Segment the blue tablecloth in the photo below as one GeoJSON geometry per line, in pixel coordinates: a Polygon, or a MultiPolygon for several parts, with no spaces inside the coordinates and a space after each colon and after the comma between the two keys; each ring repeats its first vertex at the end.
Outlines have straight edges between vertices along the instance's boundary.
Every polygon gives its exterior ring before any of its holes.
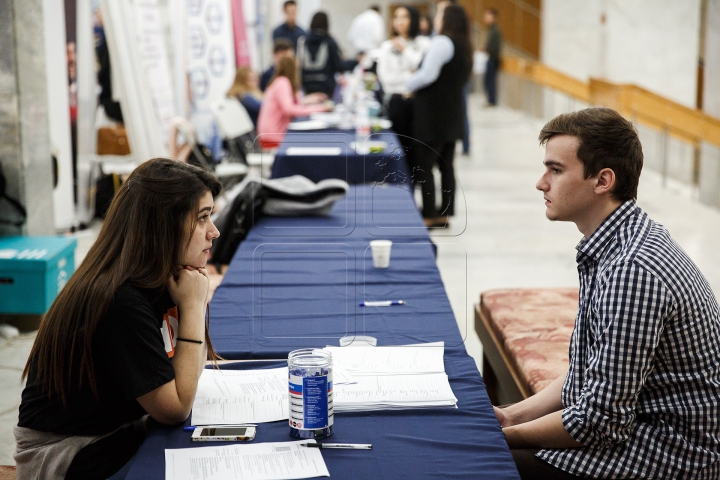
{"type": "MultiPolygon", "coordinates": [[[[379,345],[404,344],[445,340],[445,368],[460,408],[346,413],[336,414],[333,442],[373,443],[372,451],[322,451],[332,478],[364,479],[387,478],[471,478],[518,479],[518,474],[473,359],[467,355],[435,262],[431,241],[408,191],[398,186],[352,186],[347,198],[337,203],[328,218],[262,218],[241,245],[211,303],[211,335],[215,348],[227,359],[286,358],[289,351],[301,347],[321,347],[349,334],[368,334],[377,337],[379,345]],[[374,269],[368,247],[369,241],[376,238],[393,240],[390,269],[374,269]],[[361,300],[406,300],[406,306],[366,308],[357,306],[361,300]]],[[[127,479],[164,479],[164,449],[208,446],[190,441],[191,434],[178,427],[154,429],[127,467],[127,479]]],[[[286,421],[259,425],[256,442],[291,441],[286,421]]],[[[287,362],[250,362],[226,365],[222,368],[271,368],[287,362]]]]}
{"type": "Polygon", "coordinates": [[[433,246],[408,190],[391,186],[353,186],[347,198],[335,205],[329,217],[313,218],[264,218],[255,226],[236,253],[222,283],[216,291],[210,306],[211,317],[210,332],[215,349],[226,359],[285,358],[290,350],[303,347],[322,347],[328,344],[338,345],[339,338],[350,335],[369,335],[377,338],[379,346],[444,340],[447,352],[465,355],[464,336],[459,331],[434,259],[433,246]],[[374,239],[393,240],[390,268],[374,269],[369,242],[374,239]],[[390,307],[359,307],[361,301],[404,300],[407,305],[390,307]]]}
{"type": "Polygon", "coordinates": [[[330,129],[321,131],[303,132],[291,131],[287,133],[275,156],[271,177],[278,178],[299,174],[317,182],[324,179],[335,178],[344,180],[350,184],[377,183],[411,183],[401,144],[394,133],[387,131],[371,135],[369,141],[382,141],[388,144],[383,152],[364,155],[357,154],[350,144],[355,141],[355,133],[347,130],[330,129]],[[287,155],[289,147],[339,147],[341,154],[327,156],[319,155],[287,155]]]}
{"type": "MultiPolygon", "coordinates": [[[[507,479],[519,479],[517,471],[473,360],[467,356],[446,361],[446,369],[453,392],[458,399],[459,408],[395,411],[340,413],[335,414],[334,436],[328,441],[343,443],[372,443],[372,451],[335,450],[323,450],[322,454],[332,479],[424,479],[428,478],[507,479]]],[[[153,429],[132,461],[126,479],[163,479],[165,469],[164,450],[170,448],[189,448],[228,444],[224,442],[211,443],[191,441],[191,434],[178,427],[153,429]]],[[[292,441],[286,421],[258,425],[255,442],[277,442],[292,441]]],[[[222,366],[231,369],[270,368],[287,364],[271,362],[248,362],[222,366]]]]}

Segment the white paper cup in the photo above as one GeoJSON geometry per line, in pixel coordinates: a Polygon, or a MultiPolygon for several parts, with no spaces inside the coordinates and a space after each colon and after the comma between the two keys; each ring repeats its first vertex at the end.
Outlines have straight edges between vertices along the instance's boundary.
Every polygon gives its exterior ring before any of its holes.
{"type": "Polygon", "coordinates": [[[391,249],[392,245],[392,241],[388,240],[374,240],[370,242],[372,252],[373,264],[375,268],[389,268],[391,249]]]}

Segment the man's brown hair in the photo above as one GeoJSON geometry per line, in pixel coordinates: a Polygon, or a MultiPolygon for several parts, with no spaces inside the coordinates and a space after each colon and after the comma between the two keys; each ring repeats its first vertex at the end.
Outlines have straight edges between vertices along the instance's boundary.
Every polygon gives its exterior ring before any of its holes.
{"type": "Polygon", "coordinates": [[[611,108],[595,107],[559,115],[548,122],[542,129],[539,136],[540,146],[545,145],[554,135],[570,135],[578,138],[580,144],[576,155],[583,164],[585,178],[590,178],[596,175],[604,168],[610,168],[615,174],[616,180],[611,194],[616,200],[623,201],[636,199],[639,180],[643,164],[643,156],[642,147],[636,130],[632,124],[611,108]]]}
{"type": "Polygon", "coordinates": [[[281,52],[292,50],[294,49],[293,45],[289,39],[283,38],[279,38],[274,41],[273,48],[273,53],[275,54],[281,52]]]}

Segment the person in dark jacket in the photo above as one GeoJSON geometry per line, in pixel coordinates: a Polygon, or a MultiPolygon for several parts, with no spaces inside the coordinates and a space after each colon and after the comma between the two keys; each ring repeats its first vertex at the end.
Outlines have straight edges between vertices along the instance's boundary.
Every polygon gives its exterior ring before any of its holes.
{"type": "Polygon", "coordinates": [[[343,64],[339,48],[336,42],[329,34],[329,23],[327,13],[320,11],[313,16],[310,27],[310,33],[298,41],[297,56],[301,71],[302,88],[306,94],[320,92],[332,98],[336,85],[335,74],[343,71],[343,64]]]}
{"type": "Polygon", "coordinates": [[[495,106],[497,102],[497,77],[500,64],[500,54],[502,43],[502,35],[497,24],[497,10],[490,8],[485,11],[483,20],[488,29],[488,35],[485,50],[488,56],[484,78],[484,87],[487,98],[487,101],[490,106],[495,106]]]}
{"type": "Polygon", "coordinates": [[[304,30],[296,24],[297,12],[297,3],[293,0],[286,0],[283,5],[283,9],[286,19],[286,21],[275,28],[272,35],[273,41],[277,41],[279,39],[288,39],[291,43],[294,50],[295,48],[296,50],[298,39],[307,34],[304,30]]]}
{"type": "Polygon", "coordinates": [[[435,16],[435,28],[439,33],[432,38],[427,52],[419,69],[406,83],[407,88],[415,96],[413,130],[415,139],[425,145],[417,154],[418,165],[413,169],[412,176],[413,184],[420,184],[422,191],[422,213],[427,227],[448,227],[448,217],[454,214],[455,181],[453,163],[456,140],[463,138],[464,126],[462,92],[469,79],[472,67],[472,51],[469,34],[469,21],[464,9],[457,5],[449,5],[435,16]],[[439,212],[435,202],[435,184],[432,170],[437,165],[441,175],[442,204],[439,212]]]}

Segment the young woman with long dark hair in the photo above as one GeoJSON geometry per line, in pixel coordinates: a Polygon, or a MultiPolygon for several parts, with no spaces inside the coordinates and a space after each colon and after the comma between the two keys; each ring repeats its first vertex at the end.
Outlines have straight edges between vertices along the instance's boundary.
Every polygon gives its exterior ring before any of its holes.
{"type": "Polygon", "coordinates": [[[166,159],[154,159],[139,165],[115,195],[95,243],[43,319],[23,374],[27,381],[19,411],[19,422],[14,432],[17,444],[16,460],[19,478],[106,478],[121,468],[132,456],[144,438],[149,416],[155,422],[171,425],[185,421],[191,411],[199,377],[208,359],[217,359],[207,331],[208,279],[205,269],[212,241],[220,235],[210,218],[221,185],[212,175],[197,167],[166,159]]]}
{"type": "Polygon", "coordinates": [[[464,129],[462,90],[467,83],[472,69],[472,51],[469,33],[469,20],[463,8],[458,5],[449,5],[435,15],[435,28],[439,33],[432,38],[426,55],[419,69],[406,83],[408,90],[415,93],[413,130],[415,139],[425,144],[417,156],[418,166],[413,172],[413,183],[422,185],[422,213],[427,227],[448,227],[449,217],[454,214],[455,179],[453,165],[455,142],[463,137],[464,129]],[[435,203],[435,184],[432,170],[436,165],[441,173],[442,204],[439,212],[435,203]]]}
{"type": "Polygon", "coordinates": [[[398,135],[405,152],[406,160],[410,169],[416,166],[414,155],[417,149],[413,138],[413,99],[409,96],[405,83],[418,68],[429,45],[430,39],[419,34],[419,13],[415,8],[408,6],[398,6],[393,13],[392,23],[394,36],[381,44],[377,61],[377,75],[384,92],[384,101],[388,117],[392,121],[393,129],[398,135]]]}

